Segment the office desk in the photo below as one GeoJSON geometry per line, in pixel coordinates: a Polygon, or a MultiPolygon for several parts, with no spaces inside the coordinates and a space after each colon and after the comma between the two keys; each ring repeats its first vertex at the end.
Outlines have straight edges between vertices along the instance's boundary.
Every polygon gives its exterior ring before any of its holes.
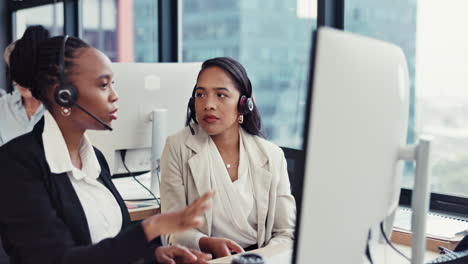
{"type": "MultiPolygon", "coordinates": [[[[260,255],[265,258],[267,264],[288,264],[287,260],[291,261],[292,253],[292,245],[276,245],[255,250],[248,252],[256,253],[260,255]]],[[[379,244],[373,251],[372,257],[373,257],[374,263],[404,264],[408,264],[408,261],[402,257],[386,244],[385,245],[379,244]]],[[[231,263],[233,256],[227,256],[229,257],[220,258],[209,261],[208,263],[227,264],[231,263]]],[[[411,254],[411,248],[404,245],[394,244],[396,248],[403,252],[405,255],[410,256],[411,254]]],[[[426,252],[425,260],[428,261],[433,259],[439,256],[439,254],[431,251],[426,252]]],[[[311,262],[308,264],[315,264],[315,263],[311,262]]],[[[330,263],[333,263],[331,258],[330,263]]],[[[323,263],[316,263],[319,264],[323,263]]]]}
{"type": "Polygon", "coordinates": [[[160,212],[160,207],[157,205],[151,205],[153,206],[149,206],[140,208],[128,209],[130,215],[131,221],[135,221],[142,220],[153,215],[161,213],[160,212]]]}

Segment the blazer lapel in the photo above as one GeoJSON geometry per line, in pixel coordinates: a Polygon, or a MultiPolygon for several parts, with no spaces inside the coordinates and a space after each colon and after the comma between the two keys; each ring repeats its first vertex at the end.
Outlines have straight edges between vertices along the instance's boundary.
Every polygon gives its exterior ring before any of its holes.
{"type": "Polygon", "coordinates": [[[251,135],[241,129],[241,134],[243,138],[245,148],[249,156],[250,163],[251,175],[253,184],[253,188],[256,200],[257,212],[257,222],[258,226],[257,233],[257,241],[259,247],[263,246],[265,239],[265,231],[267,216],[269,205],[269,192],[272,178],[272,174],[268,169],[268,157],[262,149],[258,141],[251,135]]]}
{"type": "Polygon", "coordinates": [[[264,168],[258,166],[251,169],[253,170],[252,179],[254,187],[254,191],[256,199],[257,213],[257,222],[258,226],[257,233],[257,239],[259,247],[262,246],[265,240],[265,230],[268,210],[269,204],[269,192],[271,181],[272,175],[269,171],[264,168]]]}
{"type": "MultiPolygon", "coordinates": [[[[209,157],[208,142],[209,136],[201,129],[197,129],[197,133],[188,137],[185,143],[189,148],[193,150],[195,154],[188,160],[188,164],[199,196],[211,190],[211,186],[212,186],[210,178],[211,176],[210,161],[209,157]]],[[[207,227],[206,233],[211,236],[212,216],[212,209],[210,208],[204,214],[206,219],[207,227]]]]}
{"type": "Polygon", "coordinates": [[[122,216],[122,228],[128,226],[131,222],[128,210],[123,199],[118,192],[111,180],[111,176],[109,174],[107,170],[102,170],[103,167],[101,163],[101,172],[99,178],[107,189],[109,189],[115,198],[118,203],[121,210],[122,216]]]}

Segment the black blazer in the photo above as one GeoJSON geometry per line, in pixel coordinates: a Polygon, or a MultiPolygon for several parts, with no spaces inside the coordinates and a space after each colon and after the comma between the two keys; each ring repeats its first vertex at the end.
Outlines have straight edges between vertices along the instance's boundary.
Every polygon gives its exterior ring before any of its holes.
{"type": "Polygon", "coordinates": [[[42,138],[44,123],[44,118],[37,123],[32,132],[12,140],[0,148],[0,237],[2,238],[5,250],[10,257],[12,264],[30,264],[66,263],[87,264],[98,263],[127,264],[153,257],[155,248],[161,242],[151,244],[147,242],[141,223],[131,224],[128,212],[123,200],[112,183],[107,163],[103,155],[99,150],[95,149],[96,155],[101,166],[100,181],[112,192],[120,207],[123,218],[123,224],[121,232],[114,238],[106,239],[92,246],[87,220],[79,199],[66,173],[58,174],[51,173],[50,169],[46,161],[42,138]]]}

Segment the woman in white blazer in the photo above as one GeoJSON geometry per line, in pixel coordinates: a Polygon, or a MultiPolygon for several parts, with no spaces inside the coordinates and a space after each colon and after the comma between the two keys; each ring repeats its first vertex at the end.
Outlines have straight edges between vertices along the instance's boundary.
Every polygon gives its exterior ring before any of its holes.
{"type": "Polygon", "coordinates": [[[252,86],[245,70],[241,64],[230,58],[213,58],[204,62],[189,102],[186,128],[168,138],[161,158],[161,196],[162,212],[172,211],[185,206],[207,191],[213,189],[217,192],[213,199],[213,207],[204,214],[205,221],[202,227],[181,233],[172,234],[167,237],[169,244],[179,244],[213,254],[216,258],[229,255],[233,252],[240,252],[277,243],[290,243],[294,238],[294,231],[296,210],[294,198],[291,194],[286,162],[282,149],[262,138],[260,116],[252,96],[252,86]]]}

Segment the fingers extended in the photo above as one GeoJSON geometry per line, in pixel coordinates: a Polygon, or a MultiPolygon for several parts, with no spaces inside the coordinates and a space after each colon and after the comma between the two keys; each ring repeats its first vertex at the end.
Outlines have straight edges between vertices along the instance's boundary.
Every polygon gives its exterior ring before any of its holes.
{"type": "Polygon", "coordinates": [[[226,243],[230,250],[237,253],[241,253],[245,250],[236,243],[230,240],[228,240],[227,243],[226,243]]]}
{"type": "Polygon", "coordinates": [[[190,204],[185,210],[185,214],[190,217],[191,216],[199,215],[211,207],[211,203],[207,201],[214,195],[214,191],[209,191],[211,192],[207,192],[190,204]]]}
{"type": "Polygon", "coordinates": [[[210,260],[212,259],[212,255],[211,254],[207,254],[193,249],[190,249],[190,250],[193,254],[197,256],[198,260],[200,260],[205,261],[210,260]]]}
{"type": "Polygon", "coordinates": [[[204,193],[204,194],[193,202],[190,206],[195,206],[195,207],[200,205],[204,203],[214,196],[215,192],[216,191],[211,191],[204,193]]]}

